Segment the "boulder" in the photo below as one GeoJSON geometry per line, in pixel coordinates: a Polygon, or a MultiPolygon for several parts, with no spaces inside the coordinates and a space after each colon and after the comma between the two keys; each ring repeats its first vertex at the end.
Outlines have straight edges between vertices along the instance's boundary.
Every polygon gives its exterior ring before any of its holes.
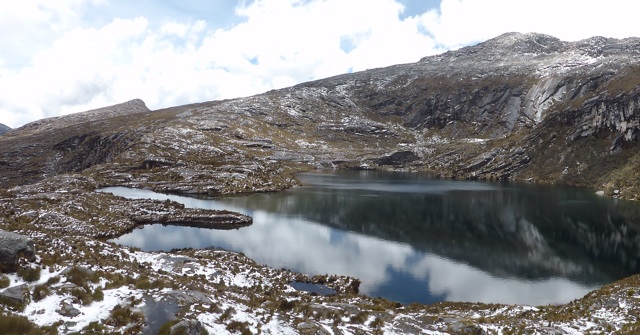
{"type": "Polygon", "coordinates": [[[19,310],[23,309],[25,305],[29,302],[29,292],[28,288],[26,284],[20,285],[8,288],[1,292],[0,293],[0,304],[4,305],[9,308],[13,310],[19,310]]]}
{"type": "Polygon", "coordinates": [[[182,320],[170,328],[169,334],[173,334],[178,335],[176,334],[195,335],[200,335],[204,328],[201,322],[196,320],[182,320]]]}
{"type": "Polygon", "coordinates": [[[419,159],[419,156],[415,153],[411,151],[398,151],[386,156],[384,156],[374,160],[375,163],[380,166],[389,165],[400,165],[413,162],[419,159]]]}
{"type": "Polygon", "coordinates": [[[56,312],[63,316],[73,318],[81,314],[81,311],[76,308],[70,303],[66,302],[62,302],[56,312]]]}
{"type": "Polygon", "coordinates": [[[203,292],[191,290],[176,290],[169,292],[169,296],[180,304],[192,305],[197,303],[204,304],[212,304],[213,302],[209,296],[203,292]]]}
{"type": "Polygon", "coordinates": [[[175,164],[175,162],[167,160],[161,159],[148,158],[143,161],[140,167],[142,169],[146,170],[150,170],[154,168],[164,167],[171,166],[175,164]]]}
{"type": "Polygon", "coordinates": [[[302,322],[297,325],[296,327],[299,333],[305,335],[327,335],[331,334],[320,325],[316,323],[309,321],[305,321],[307,322],[302,322]]]}
{"type": "Polygon", "coordinates": [[[31,262],[35,261],[35,245],[28,237],[17,234],[0,230],[0,271],[7,272],[13,272],[17,270],[18,260],[23,257],[31,262]]]}
{"type": "Polygon", "coordinates": [[[473,324],[469,324],[461,320],[458,320],[448,325],[450,326],[448,330],[455,334],[466,335],[486,335],[487,333],[485,330],[478,326],[473,324]]]}

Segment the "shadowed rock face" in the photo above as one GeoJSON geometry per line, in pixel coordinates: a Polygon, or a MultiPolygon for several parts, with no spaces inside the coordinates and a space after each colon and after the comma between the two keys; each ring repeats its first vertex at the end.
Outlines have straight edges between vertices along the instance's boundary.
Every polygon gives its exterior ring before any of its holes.
{"type": "Polygon", "coordinates": [[[0,135],[7,132],[11,130],[12,128],[9,127],[5,125],[0,123],[0,135]]]}
{"type": "Polygon", "coordinates": [[[633,38],[621,40],[596,37],[576,42],[564,42],[548,35],[509,33],[477,45],[424,58],[417,62],[337,76],[245,98],[180,106],[151,112],[139,100],[84,113],[38,121],[0,137],[0,185],[11,186],[71,171],[92,175],[101,185],[124,185],[150,188],[158,191],[208,195],[277,190],[295,185],[292,173],[313,168],[326,167],[422,170],[443,177],[478,179],[513,179],[581,185],[604,190],[607,194],[636,199],[640,193],[640,182],[635,177],[640,155],[636,149],[638,141],[640,93],[640,39],[633,38]]]}
{"type": "Polygon", "coordinates": [[[0,270],[6,272],[16,271],[19,258],[23,257],[31,262],[35,261],[35,247],[33,241],[26,237],[18,234],[4,231],[0,231],[0,270]]]}

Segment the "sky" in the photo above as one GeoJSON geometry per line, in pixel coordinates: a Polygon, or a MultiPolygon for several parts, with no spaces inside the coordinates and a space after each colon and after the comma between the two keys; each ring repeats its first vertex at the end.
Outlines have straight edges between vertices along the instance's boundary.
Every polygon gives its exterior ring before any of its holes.
{"type": "Polygon", "coordinates": [[[0,0],[0,122],[14,128],[39,119],[88,110],[140,98],[151,110],[190,103],[248,96],[334,75],[403,63],[415,62],[423,57],[478,43],[507,32],[538,32],[573,41],[595,36],[622,38],[640,36],[640,27],[636,18],[640,2],[627,0],[285,0],[22,0],[18,1],[0,0]]]}

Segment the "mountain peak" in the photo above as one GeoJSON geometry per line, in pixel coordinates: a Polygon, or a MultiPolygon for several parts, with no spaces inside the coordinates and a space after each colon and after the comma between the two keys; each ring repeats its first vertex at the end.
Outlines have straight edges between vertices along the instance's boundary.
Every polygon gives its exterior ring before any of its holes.
{"type": "Polygon", "coordinates": [[[103,118],[103,119],[124,115],[150,111],[141,99],[134,99],[126,102],[82,112],[43,119],[29,123],[19,128],[22,131],[26,131],[31,132],[46,129],[50,130],[64,127],[69,124],[78,124],[84,122],[97,120],[103,118]]]}
{"type": "Polygon", "coordinates": [[[536,39],[545,39],[560,40],[553,36],[541,33],[531,32],[527,33],[515,32],[508,32],[503,34],[502,34],[491,39],[488,41],[495,40],[505,40],[518,41],[536,39]]]}
{"type": "Polygon", "coordinates": [[[553,36],[537,33],[529,33],[509,32],[483,42],[439,55],[425,57],[420,60],[421,63],[428,62],[434,58],[439,60],[447,57],[460,58],[468,58],[473,63],[494,62],[499,59],[504,60],[510,59],[518,62],[522,62],[521,55],[533,56],[555,54],[566,51],[570,46],[570,42],[565,42],[553,36]]]}
{"type": "Polygon", "coordinates": [[[569,42],[564,42],[557,38],[549,35],[537,33],[526,33],[512,32],[510,33],[506,33],[478,45],[497,49],[501,51],[517,54],[547,54],[560,52],[566,50],[569,42]]]}

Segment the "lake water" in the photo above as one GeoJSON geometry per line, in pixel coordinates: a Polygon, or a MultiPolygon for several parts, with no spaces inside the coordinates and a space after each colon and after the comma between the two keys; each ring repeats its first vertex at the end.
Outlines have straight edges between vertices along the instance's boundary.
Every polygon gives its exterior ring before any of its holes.
{"type": "Polygon", "coordinates": [[[205,200],[117,187],[103,190],[130,198],[172,199],[191,207],[232,210],[251,215],[254,219],[253,226],[229,231],[173,226],[147,225],[113,241],[148,251],[190,247],[196,248],[215,247],[242,252],[258,262],[277,268],[283,267],[307,274],[344,274],[362,279],[361,293],[402,302],[432,303],[442,301],[517,303],[536,305],[564,303],[577,298],[602,285],[638,272],[640,251],[640,207],[637,203],[600,197],[581,189],[522,184],[435,180],[421,174],[344,171],[328,173],[308,173],[297,176],[304,185],[282,192],[205,200]]]}

